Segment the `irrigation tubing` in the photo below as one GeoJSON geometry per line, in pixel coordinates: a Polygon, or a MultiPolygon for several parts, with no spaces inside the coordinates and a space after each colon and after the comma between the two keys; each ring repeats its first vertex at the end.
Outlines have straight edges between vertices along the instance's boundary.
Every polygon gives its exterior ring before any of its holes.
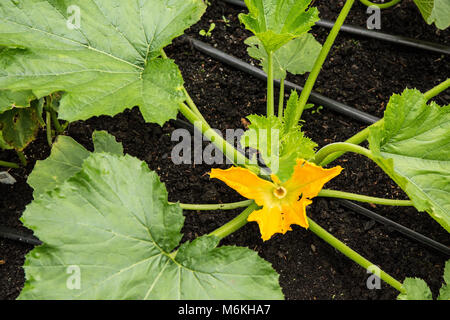
{"type": "Polygon", "coordinates": [[[402,234],[407,237],[425,245],[442,253],[449,257],[450,257],[450,248],[443,244],[429,238],[421,234],[393,221],[374,212],[350,201],[346,200],[337,200],[341,205],[357,213],[367,217],[392,229],[402,234]]]}
{"type": "MultiPolygon", "coordinates": [[[[262,80],[267,80],[267,74],[261,69],[234,57],[223,52],[201,41],[188,37],[184,38],[197,50],[217,60],[262,80]]],[[[310,101],[316,104],[321,105],[331,110],[351,118],[367,125],[371,125],[381,119],[374,116],[326,97],[313,91],[310,96],[310,101]]],[[[303,87],[288,81],[285,81],[285,88],[293,90],[302,91],[303,87]]],[[[275,84],[279,86],[279,80],[275,80],[275,84]]]]}
{"type": "Polygon", "coordinates": [[[38,246],[42,244],[42,242],[33,236],[26,235],[14,229],[6,227],[0,226],[0,238],[2,238],[16,241],[31,245],[38,246]]]}
{"type": "MultiPolygon", "coordinates": [[[[450,47],[443,45],[421,40],[406,37],[397,35],[392,35],[377,31],[368,30],[361,27],[353,26],[344,24],[341,28],[341,31],[359,36],[375,39],[392,43],[398,45],[402,45],[418,49],[430,51],[442,54],[450,55],[450,47]]],[[[316,23],[317,26],[326,28],[330,29],[334,26],[334,22],[327,20],[322,19],[316,23]]],[[[246,8],[245,2],[238,0],[222,0],[223,2],[231,4],[239,7],[246,8]]]]}

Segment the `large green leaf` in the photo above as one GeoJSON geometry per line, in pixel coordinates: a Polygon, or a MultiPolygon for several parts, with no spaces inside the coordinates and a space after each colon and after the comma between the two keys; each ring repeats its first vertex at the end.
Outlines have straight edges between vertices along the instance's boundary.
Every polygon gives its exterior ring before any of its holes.
{"type": "MultiPolygon", "coordinates": [[[[73,176],[77,173],[81,171],[84,160],[89,157],[91,153],[69,136],[58,136],[52,147],[51,155],[46,159],[41,161],[37,161],[35,166],[27,181],[30,186],[34,189],[34,198],[46,192],[54,189],[73,176]]],[[[94,131],[93,136],[94,150],[98,153],[105,152],[117,155],[123,155],[123,148],[121,144],[116,142],[114,137],[105,131],[94,131]]]]}
{"type": "Polygon", "coordinates": [[[0,1],[0,45],[23,48],[7,56],[7,61],[0,62],[6,67],[0,73],[0,87],[13,90],[33,90],[36,96],[41,97],[60,90],[65,92],[60,103],[59,116],[63,119],[71,121],[81,120],[100,115],[114,115],[134,106],[139,106],[146,121],[161,124],[176,116],[179,103],[185,99],[182,90],[183,81],[180,71],[172,60],[160,58],[161,50],[200,18],[206,8],[202,0],[146,0],[132,1],[110,0],[87,0],[76,2],[75,11],[73,0],[32,0],[10,1],[0,1]],[[79,29],[68,23],[79,10],[81,21],[79,29]]]}
{"type": "Polygon", "coordinates": [[[12,148],[21,151],[27,147],[36,137],[39,129],[41,125],[40,120],[40,115],[37,107],[30,107],[26,108],[14,108],[0,114],[0,129],[2,133],[3,142],[5,142],[12,148]]]}
{"type": "Polygon", "coordinates": [[[267,52],[273,52],[281,47],[293,39],[298,37],[309,31],[315,22],[319,20],[317,7],[308,8],[312,0],[287,0],[283,1],[275,0],[244,0],[247,6],[250,14],[240,14],[239,19],[245,26],[249,30],[260,40],[267,52]]]}
{"type": "Polygon", "coordinates": [[[446,0],[413,0],[419,9],[423,17],[428,24],[432,24],[434,22],[437,28],[444,30],[450,26],[450,1],[446,0]]]}
{"type": "Polygon", "coordinates": [[[425,97],[419,91],[407,89],[400,95],[392,96],[385,112],[384,120],[371,128],[369,137],[370,147],[377,161],[385,172],[408,194],[417,209],[421,211],[425,210],[448,231],[450,230],[450,106],[441,107],[434,103],[427,105],[425,97]]]}
{"type": "MultiPolygon", "coordinates": [[[[288,72],[298,75],[311,71],[322,47],[320,43],[315,39],[313,35],[307,33],[293,40],[274,52],[273,57],[274,79],[285,79],[288,72]]],[[[247,50],[250,56],[260,61],[265,72],[268,73],[268,57],[267,53],[260,42],[257,37],[250,37],[244,42],[249,46],[247,50]]]]}
{"type": "Polygon", "coordinates": [[[184,218],[179,204],[169,204],[166,189],[155,173],[150,171],[146,164],[131,156],[119,156],[106,153],[94,153],[83,162],[82,170],[54,190],[46,193],[34,200],[27,208],[23,216],[23,223],[33,230],[44,244],[34,249],[26,257],[25,269],[27,281],[19,299],[279,299],[283,298],[278,282],[278,276],[271,266],[250,249],[235,247],[216,247],[219,241],[216,237],[205,236],[181,245],[178,251],[174,251],[182,237],[181,230],[184,218]]]}

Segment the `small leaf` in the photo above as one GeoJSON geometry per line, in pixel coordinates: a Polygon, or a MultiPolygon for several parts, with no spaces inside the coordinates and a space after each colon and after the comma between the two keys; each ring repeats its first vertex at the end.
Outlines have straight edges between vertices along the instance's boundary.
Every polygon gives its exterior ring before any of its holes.
{"type": "Polygon", "coordinates": [[[93,139],[94,147],[95,152],[98,153],[105,152],[120,156],[125,154],[124,153],[124,152],[122,144],[117,142],[114,136],[110,135],[108,132],[104,131],[94,131],[92,138],[93,139]]]}
{"type": "Polygon", "coordinates": [[[450,106],[441,107],[434,103],[427,105],[425,97],[417,90],[406,89],[401,95],[393,95],[386,109],[383,121],[371,127],[369,139],[370,148],[378,164],[406,193],[419,211],[426,211],[449,232],[450,230],[450,160],[449,156],[450,136],[450,106]]]}
{"type": "MultiPolygon", "coordinates": [[[[320,43],[311,34],[307,33],[289,42],[278,50],[274,52],[273,58],[274,70],[274,79],[285,79],[288,71],[289,72],[296,75],[303,74],[311,71],[322,47],[320,43]]],[[[245,40],[245,43],[249,46],[247,50],[249,55],[255,59],[260,60],[264,71],[268,74],[268,57],[267,53],[260,42],[257,37],[251,37],[245,40]]]]}
{"type": "Polygon", "coordinates": [[[7,90],[0,90],[0,114],[6,111],[10,110],[14,108],[25,108],[30,106],[30,102],[35,98],[32,93],[28,91],[24,91],[14,92],[7,90]]]}
{"type": "Polygon", "coordinates": [[[36,137],[40,126],[39,115],[36,107],[29,107],[27,108],[15,108],[0,114],[0,130],[2,130],[3,140],[11,147],[19,151],[24,150],[36,137]]]}
{"type": "Polygon", "coordinates": [[[216,247],[219,241],[216,237],[205,236],[181,245],[175,255],[174,249],[179,245],[184,218],[179,204],[169,204],[167,190],[155,173],[150,171],[146,164],[131,156],[119,156],[106,153],[95,153],[83,162],[82,170],[51,192],[45,193],[28,206],[23,216],[23,223],[32,229],[44,244],[36,248],[27,255],[24,268],[27,280],[19,299],[145,299],[283,299],[278,282],[278,276],[271,266],[250,249],[233,247],[216,247]],[[75,276],[68,271],[78,268],[79,286],[74,286],[70,280],[75,276]]]}
{"type": "Polygon", "coordinates": [[[52,147],[51,154],[47,159],[41,161],[37,161],[35,166],[27,181],[30,186],[34,189],[34,197],[36,198],[40,195],[46,192],[54,189],[81,170],[83,162],[91,153],[70,137],[59,135],[52,147]]]}
{"type": "Polygon", "coordinates": [[[438,300],[450,300],[450,260],[448,260],[445,264],[444,274],[443,279],[444,277],[444,283],[441,288],[439,294],[438,300]]]}
{"type": "MultiPolygon", "coordinates": [[[[29,177],[27,182],[34,190],[34,198],[46,192],[53,190],[76,174],[81,171],[84,160],[88,158],[91,153],[80,144],[70,137],[66,136],[58,136],[52,147],[51,155],[46,159],[41,161],[37,161],[35,167],[29,177]]],[[[96,154],[97,153],[105,152],[117,155],[123,155],[123,148],[121,144],[116,141],[114,137],[105,131],[94,131],[93,136],[93,141],[96,154]]]]}
{"type": "Polygon", "coordinates": [[[432,300],[432,294],[430,289],[424,280],[417,278],[406,278],[403,283],[403,287],[406,291],[406,293],[402,293],[396,298],[399,300],[432,300]]]}
{"type": "Polygon", "coordinates": [[[183,81],[180,73],[173,61],[160,58],[161,50],[190,26],[199,20],[206,7],[202,0],[151,0],[131,1],[109,0],[87,0],[76,2],[81,16],[79,28],[66,25],[71,17],[67,9],[74,4],[72,0],[22,0],[19,4],[13,1],[0,1],[0,43],[5,46],[25,48],[10,51],[0,57],[0,88],[19,91],[32,90],[39,98],[60,91],[64,91],[59,108],[59,118],[70,121],[84,120],[94,116],[118,114],[128,108],[138,106],[147,122],[154,122],[161,125],[177,115],[179,101],[184,101],[182,90],[183,81]]]}
{"type": "Polygon", "coordinates": [[[450,26],[450,2],[447,0],[413,0],[419,9],[423,17],[428,24],[432,24],[434,22],[437,28],[444,30],[450,26]]]}
{"type": "Polygon", "coordinates": [[[249,14],[240,14],[239,19],[245,26],[249,30],[259,39],[267,52],[274,52],[293,39],[299,37],[309,31],[315,22],[319,20],[317,8],[308,8],[312,0],[293,0],[289,1],[267,0],[244,0],[249,10],[249,14]]]}

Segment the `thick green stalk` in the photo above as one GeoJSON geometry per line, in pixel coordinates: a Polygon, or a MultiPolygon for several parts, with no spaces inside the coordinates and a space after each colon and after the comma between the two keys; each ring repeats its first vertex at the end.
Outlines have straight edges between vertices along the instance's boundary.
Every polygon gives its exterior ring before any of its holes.
{"type": "Polygon", "coordinates": [[[337,152],[341,152],[345,153],[348,152],[352,152],[357,153],[363,155],[372,160],[375,160],[370,150],[367,149],[358,145],[353,144],[344,142],[339,143],[333,143],[328,145],[324,147],[316,153],[315,157],[312,161],[317,164],[322,164],[325,159],[330,155],[337,152]]]}
{"type": "Polygon", "coordinates": [[[280,81],[280,89],[279,98],[278,115],[279,119],[281,119],[283,118],[284,106],[284,102],[285,84],[285,80],[283,77],[280,81]]]}
{"type": "Polygon", "coordinates": [[[10,162],[2,161],[0,161],[0,167],[3,167],[17,169],[21,167],[18,164],[10,162]]]}
{"type": "Polygon", "coordinates": [[[392,0],[386,3],[378,4],[380,3],[374,3],[368,0],[360,0],[361,3],[369,7],[371,6],[375,6],[381,9],[384,9],[389,8],[401,2],[403,0],[392,0]]]}
{"type": "Polygon", "coordinates": [[[64,130],[59,121],[56,113],[51,107],[50,110],[51,116],[53,123],[53,124],[57,133],[59,134],[63,133],[64,130]]]}
{"type": "Polygon", "coordinates": [[[428,100],[436,96],[450,87],[450,78],[448,78],[448,79],[441,83],[425,93],[424,94],[425,98],[428,100]]]}
{"type": "Polygon", "coordinates": [[[233,146],[224,139],[216,132],[204,121],[203,121],[186,105],[183,102],[180,106],[180,111],[200,132],[220,150],[221,150],[223,154],[235,164],[247,167],[249,169],[258,174],[260,170],[259,170],[258,166],[250,164],[250,160],[233,146]]]}
{"type": "Polygon", "coordinates": [[[296,120],[291,123],[295,124],[299,122],[301,115],[306,105],[319,74],[324,63],[346,18],[355,1],[356,0],[347,0],[336,21],[326,40],[310,74],[301,93],[299,101],[296,112],[295,119],[296,120]]]}
{"type": "MultiPolygon", "coordinates": [[[[350,138],[345,141],[347,143],[356,144],[354,145],[360,144],[366,140],[367,140],[370,131],[369,127],[367,127],[350,138]]],[[[325,166],[332,162],[344,154],[346,152],[337,152],[332,154],[331,154],[321,161],[318,165],[323,166],[325,166]]],[[[375,124],[378,124],[384,119],[382,119],[375,124]]]]}
{"type": "Polygon", "coordinates": [[[185,210],[200,211],[224,210],[231,210],[239,208],[247,207],[253,203],[253,200],[245,200],[247,201],[242,201],[233,203],[217,204],[189,204],[179,203],[180,207],[185,210]]]}
{"type": "Polygon", "coordinates": [[[24,154],[23,151],[20,151],[16,150],[16,152],[22,164],[22,165],[26,167],[28,163],[24,154]]]}
{"type": "MultiPolygon", "coordinates": [[[[374,264],[350,248],[342,242],[329,233],[308,217],[309,225],[309,230],[310,230],[329,244],[346,256],[367,270],[369,270],[369,268],[374,266],[374,264]]],[[[405,291],[401,283],[380,269],[379,275],[381,279],[402,293],[405,291]]]]}
{"type": "Polygon", "coordinates": [[[414,206],[412,201],[408,200],[399,200],[387,199],[375,197],[368,196],[345,192],[334,190],[322,189],[318,196],[319,197],[335,198],[351,200],[361,202],[377,204],[381,205],[394,206],[414,206]]]}
{"type": "Polygon", "coordinates": [[[271,51],[272,52],[268,52],[268,65],[267,86],[267,116],[273,116],[274,114],[274,82],[273,73],[274,75],[273,68],[273,52],[271,51]]]}
{"type": "Polygon", "coordinates": [[[47,142],[50,147],[52,147],[52,135],[51,118],[51,113],[48,111],[46,111],[46,132],[47,142]]]}
{"type": "Polygon", "coordinates": [[[222,239],[231,234],[235,232],[247,224],[249,215],[259,207],[255,204],[257,203],[252,203],[249,207],[245,209],[242,213],[232,220],[221,227],[210,233],[209,235],[218,237],[218,238],[222,239]]]}

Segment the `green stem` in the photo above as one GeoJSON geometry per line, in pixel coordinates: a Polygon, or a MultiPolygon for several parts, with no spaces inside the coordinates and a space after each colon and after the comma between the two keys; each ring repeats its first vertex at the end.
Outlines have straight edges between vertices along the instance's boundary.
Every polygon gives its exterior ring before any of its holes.
{"type": "Polygon", "coordinates": [[[28,163],[24,154],[23,151],[20,151],[16,150],[16,152],[23,166],[27,166],[28,163]]]}
{"type": "Polygon", "coordinates": [[[345,153],[348,152],[352,152],[363,155],[372,160],[375,160],[370,150],[367,149],[358,145],[353,144],[344,142],[338,143],[333,143],[326,146],[319,150],[316,154],[313,162],[317,164],[322,164],[325,159],[330,155],[334,153],[339,152],[345,153]]]}
{"type": "Polygon", "coordinates": [[[318,197],[337,198],[351,200],[361,202],[371,203],[375,204],[391,206],[414,206],[412,201],[408,200],[399,200],[387,199],[375,197],[368,196],[345,192],[334,190],[322,189],[318,196],[318,197]]]}
{"type": "Polygon", "coordinates": [[[294,120],[296,120],[291,123],[295,124],[299,122],[302,113],[306,105],[319,74],[324,63],[347,16],[355,1],[356,0],[347,0],[338,17],[335,23],[326,40],[310,74],[301,93],[294,120]]]}
{"type": "Polygon", "coordinates": [[[50,147],[52,147],[52,135],[51,118],[51,113],[48,111],[46,111],[46,130],[47,142],[50,147]]]}
{"type": "Polygon", "coordinates": [[[55,129],[59,135],[60,134],[63,133],[64,130],[59,121],[56,113],[51,107],[50,109],[49,107],[51,116],[55,129]]]}
{"type": "Polygon", "coordinates": [[[256,173],[259,174],[259,168],[255,165],[251,165],[249,159],[235,148],[229,143],[225,140],[204,121],[203,121],[186,105],[183,102],[180,106],[180,110],[183,115],[210,141],[229,159],[235,164],[238,165],[244,166],[256,173]]]}
{"type": "Polygon", "coordinates": [[[18,164],[10,162],[2,161],[0,159],[0,167],[3,167],[17,169],[21,167],[18,164]]]}
{"type": "Polygon", "coordinates": [[[200,211],[224,210],[231,210],[239,208],[247,207],[253,203],[253,200],[247,200],[245,201],[237,202],[233,203],[217,204],[189,204],[179,203],[180,207],[185,210],[200,211]]]}
{"type": "Polygon", "coordinates": [[[209,235],[218,237],[218,238],[222,239],[231,234],[235,232],[247,224],[247,220],[249,216],[252,212],[258,208],[258,206],[253,202],[249,207],[244,210],[241,214],[221,227],[210,233],[209,235]]]}
{"type": "Polygon", "coordinates": [[[185,95],[187,104],[196,115],[204,122],[206,122],[206,121],[201,113],[194,102],[189,94],[185,88],[184,86],[183,89],[182,89],[185,95]]]}
{"type": "MultiPolygon", "coordinates": [[[[382,125],[384,119],[381,120],[359,132],[344,142],[355,144],[360,144],[368,138],[371,126],[375,126],[382,125]]],[[[424,95],[427,100],[429,100],[442,92],[446,90],[450,87],[450,78],[449,78],[428,91],[424,95]]],[[[332,162],[344,154],[344,152],[336,152],[338,153],[331,154],[320,163],[321,166],[325,166],[332,162]]]]}
{"type": "Polygon", "coordinates": [[[268,52],[268,65],[267,86],[267,116],[273,116],[274,114],[274,89],[273,68],[273,52],[271,51],[272,52],[268,52]]]}
{"type": "Polygon", "coordinates": [[[448,78],[448,79],[441,83],[425,93],[424,94],[425,98],[428,100],[436,96],[450,87],[450,78],[448,78]]]}
{"type": "Polygon", "coordinates": [[[282,119],[283,117],[284,102],[285,84],[285,79],[283,78],[281,79],[280,80],[280,89],[279,98],[278,115],[279,119],[282,119]]]}
{"type": "MultiPolygon", "coordinates": [[[[359,132],[344,142],[354,144],[359,144],[363,142],[368,139],[369,133],[369,128],[371,127],[368,127],[363,130],[359,132]]],[[[344,152],[337,152],[332,154],[331,154],[321,161],[318,165],[323,166],[325,166],[332,162],[346,153],[344,152]]]]}
{"type": "MultiPolygon", "coordinates": [[[[314,233],[343,254],[367,270],[375,264],[366,259],[329,233],[308,217],[309,225],[309,229],[314,233]]],[[[402,293],[405,291],[401,283],[392,277],[388,274],[381,270],[380,269],[379,275],[381,279],[402,293]]]]}
{"type": "Polygon", "coordinates": [[[368,7],[373,6],[375,6],[381,9],[385,9],[393,6],[401,2],[403,0],[392,0],[389,2],[381,4],[370,2],[372,1],[366,0],[360,0],[361,3],[368,7]]]}

